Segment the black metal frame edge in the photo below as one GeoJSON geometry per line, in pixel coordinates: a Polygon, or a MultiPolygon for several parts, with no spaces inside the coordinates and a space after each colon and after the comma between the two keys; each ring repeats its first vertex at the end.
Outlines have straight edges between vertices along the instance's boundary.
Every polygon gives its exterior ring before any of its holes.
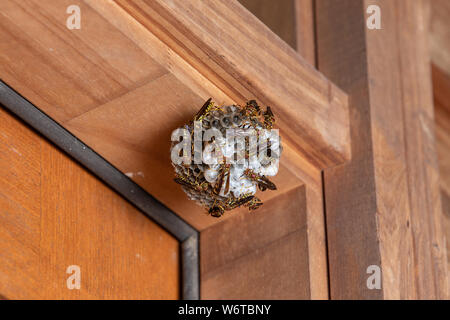
{"type": "Polygon", "coordinates": [[[107,161],[38,108],[0,79],[0,103],[8,110],[14,114],[82,165],[119,194],[135,206],[146,215],[160,225],[180,241],[181,255],[182,298],[186,300],[196,300],[200,298],[199,274],[199,241],[198,231],[191,226],[107,161]]]}

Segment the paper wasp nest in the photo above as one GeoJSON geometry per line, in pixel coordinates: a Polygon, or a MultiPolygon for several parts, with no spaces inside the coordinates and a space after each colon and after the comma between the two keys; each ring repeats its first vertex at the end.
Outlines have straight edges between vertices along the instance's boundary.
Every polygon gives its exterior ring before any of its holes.
{"type": "Polygon", "coordinates": [[[224,212],[242,206],[248,207],[250,211],[256,209],[263,204],[255,195],[258,188],[262,191],[268,190],[276,190],[276,186],[267,177],[276,175],[278,171],[279,156],[282,150],[277,130],[273,130],[274,117],[269,106],[264,113],[253,99],[244,106],[233,105],[229,106],[217,106],[209,99],[190,123],[185,125],[183,133],[181,141],[172,137],[172,160],[175,170],[175,182],[179,183],[190,199],[196,201],[207,209],[208,213],[215,217],[221,217],[224,212]],[[173,161],[175,156],[181,157],[185,162],[173,161]],[[186,156],[186,150],[191,152],[186,156]]]}

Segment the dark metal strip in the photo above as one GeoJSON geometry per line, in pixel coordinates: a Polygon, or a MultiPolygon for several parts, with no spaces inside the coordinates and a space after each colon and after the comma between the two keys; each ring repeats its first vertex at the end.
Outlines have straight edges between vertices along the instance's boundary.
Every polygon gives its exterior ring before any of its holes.
{"type": "Polygon", "coordinates": [[[199,244],[198,233],[190,237],[182,242],[181,246],[182,258],[182,273],[183,291],[182,295],[185,300],[196,300],[200,299],[199,292],[200,294],[199,281],[199,254],[198,256],[199,248],[199,244]]]}
{"type": "Polygon", "coordinates": [[[181,242],[182,270],[182,285],[183,299],[199,299],[198,232],[182,219],[125,175],[106,160],[35,106],[0,79],[0,103],[30,126],[65,152],[123,197],[160,225],[181,242]]]}

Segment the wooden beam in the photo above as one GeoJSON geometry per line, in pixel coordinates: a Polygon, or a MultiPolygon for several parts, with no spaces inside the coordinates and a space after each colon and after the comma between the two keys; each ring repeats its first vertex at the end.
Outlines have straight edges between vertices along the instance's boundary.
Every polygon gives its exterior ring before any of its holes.
{"type": "Polygon", "coordinates": [[[308,241],[306,233],[306,197],[304,185],[286,193],[281,196],[266,203],[257,214],[248,215],[237,215],[202,232],[200,245],[202,249],[201,271],[202,283],[201,290],[203,299],[311,299],[308,253],[308,241]],[[279,264],[277,260],[285,260],[279,264]]]}
{"type": "Polygon", "coordinates": [[[263,0],[239,0],[246,8],[283,40],[293,48],[308,62],[315,67],[315,45],[314,4],[314,0],[285,0],[281,1],[263,0]]]}
{"type": "MultiPolygon", "coordinates": [[[[450,195],[449,195],[443,190],[442,189],[441,195],[443,211],[444,216],[443,220],[444,222],[443,227],[445,231],[446,238],[447,252],[447,259],[448,267],[450,264],[450,258],[449,260],[450,254],[450,195]]],[[[450,268],[448,268],[449,273],[450,272],[450,268]]]]}
{"type": "Polygon", "coordinates": [[[448,74],[450,74],[450,22],[449,18],[450,14],[450,2],[446,0],[430,0],[432,19],[431,17],[430,38],[430,44],[431,58],[433,63],[448,74]]]}
{"type": "MultiPolygon", "coordinates": [[[[310,168],[307,170],[303,170],[299,172],[298,178],[305,183],[307,220],[308,230],[308,255],[310,284],[309,297],[312,299],[326,299],[329,297],[328,292],[328,278],[323,201],[323,195],[322,170],[314,170],[310,168]]],[[[315,45],[314,4],[313,0],[287,0],[282,2],[282,8],[295,7],[295,26],[289,25],[293,30],[286,29],[286,21],[294,17],[284,15],[282,10],[271,10],[275,2],[268,2],[240,0],[244,5],[264,23],[269,27],[283,39],[286,40],[286,33],[291,33],[296,34],[297,41],[296,48],[300,55],[313,66],[316,66],[315,55],[315,45]]],[[[301,166],[306,168],[306,164],[302,162],[301,166]]],[[[275,6],[279,5],[278,1],[275,6]]]]}
{"type": "Polygon", "coordinates": [[[115,2],[219,88],[236,102],[242,103],[251,98],[255,98],[263,104],[273,106],[277,113],[278,123],[285,142],[290,145],[319,169],[341,163],[350,158],[348,123],[348,113],[346,97],[341,91],[313,68],[267,28],[264,24],[235,1],[178,1],[174,2],[137,0],[115,0],[115,2]]]}
{"type": "Polygon", "coordinates": [[[449,259],[450,261],[450,75],[445,73],[442,69],[433,64],[432,71],[434,100],[436,143],[437,152],[439,163],[441,193],[444,221],[444,226],[447,242],[447,256],[448,266],[450,267],[449,259]]]}
{"type": "Polygon", "coordinates": [[[330,274],[331,299],[354,298],[364,299],[373,298],[398,299],[403,298],[425,298],[430,299],[447,297],[447,270],[444,239],[441,227],[441,207],[438,183],[438,172],[433,133],[433,108],[431,95],[429,58],[426,45],[428,21],[427,1],[357,1],[353,0],[335,1],[317,0],[318,69],[350,95],[351,115],[352,158],[351,164],[325,170],[325,188],[330,274]],[[368,30],[366,26],[365,9],[371,4],[380,5],[382,16],[382,30],[368,30]],[[367,277],[366,270],[369,265],[382,266],[382,290],[369,290],[366,284],[367,277]]]}
{"type": "Polygon", "coordinates": [[[238,0],[239,2],[277,35],[288,44],[295,49],[297,45],[296,24],[296,19],[295,0],[271,1],[273,0],[238,0]]]}
{"type": "Polygon", "coordinates": [[[297,34],[296,48],[300,55],[313,66],[316,66],[315,35],[315,15],[314,0],[295,0],[296,24],[296,36],[297,34]]]}
{"type": "Polygon", "coordinates": [[[437,150],[439,161],[441,189],[445,191],[447,195],[450,195],[450,93],[450,75],[448,75],[442,70],[436,66],[433,65],[432,69],[433,83],[434,96],[435,128],[436,134],[437,150]]]}

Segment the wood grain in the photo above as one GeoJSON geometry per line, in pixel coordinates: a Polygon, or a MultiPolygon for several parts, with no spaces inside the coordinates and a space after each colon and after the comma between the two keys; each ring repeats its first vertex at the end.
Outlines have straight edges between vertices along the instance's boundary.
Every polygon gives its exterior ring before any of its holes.
{"type": "Polygon", "coordinates": [[[450,257],[450,196],[444,191],[442,191],[441,194],[442,204],[444,217],[443,218],[444,225],[443,225],[445,232],[446,238],[447,252],[447,259],[449,266],[450,264],[450,260],[448,257],[450,257]]]}
{"type": "Polygon", "coordinates": [[[57,149],[2,109],[0,109],[0,250],[0,294],[9,299],[177,299],[179,295],[179,244],[175,239],[57,149]],[[68,290],[66,284],[67,277],[66,270],[69,265],[79,265],[81,269],[81,290],[68,290]]]}
{"type": "Polygon", "coordinates": [[[441,190],[445,190],[446,194],[450,194],[450,104],[449,100],[450,84],[450,76],[444,73],[442,70],[435,66],[433,66],[433,83],[435,120],[435,124],[437,151],[439,161],[440,179],[441,190]]]}
{"type": "MultiPolygon", "coordinates": [[[[119,168],[156,197],[199,229],[202,230],[220,221],[205,214],[205,209],[188,200],[181,188],[171,178],[173,174],[173,168],[171,163],[168,143],[172,129],[180,127],[191,118],[192,114],[196,112],[196,106],[203,103],[201,99],[171,74],[167,74],[127,94],[66,123],[66,127],[78,137],[84,141],[90,141],[90,146],[96,150],[101,150],[103,155],[119,168]],[[159,109],[151,109],[151,104],[159,105],[159,109]],[[168,96],[165,90],[169,90],[175,94],[168,96]]],[[[297,177],[293,175],[283,162],[280,167],[280,171],[274,181],[279,187],[278,192],[268,192],[261,194],[261,199],[265,201],[301,184],[297,177]]],[[[227,213],[224,218],[230,217],[234,213],[227,213]]]]}
{"type": "MultiPolygon", "coordinates": [[[[307,209],[309,269],[310,283],[310,295],[311,299],[329,299],[328,284],[327,255],[326,248],[325,222],[323,202],[324,202],[323,195],[322,171],[310,167],[303,161],[300,166],[305,170],[296,170],[298,178],[305,183],[306,193],[307,209]]],[[[316,66],[315,51],[315,19],[314,4],[312,0],[294,0],[293,4],[295,8],[295,28],[289,32],[296,33],[297,43],[296,48],[300,55],[312,65],[316,66]]],[[[264,2],[257,5],[252,2],[250,6],[245,6],[255,15],[283,39],[288,29],[280,27],[285,25],[284,21],[290,19],[280,10],[269,10],[270,5],[264,2]]],[[[291,7],[292,4],[290,0],[282,2],[283,7],[291,7]]],[[[246,5],[246,1],[240,2],[246,5]]],[[[299,162],[299,158],[294,161],[299,162]]]]}
{"type": "MultiPolygon", "coordinates": [[[[51,116],[199,230],[206,230],[220,221],[205,215],[187,199],[171,180],[173,171],[168,160],[170,132],[190,118],[207,98],[212,97],[218,103],[241,103],[250,98],[256,98],[263,104],[271,105],[277,117],[285,147],[279,174],[274,181],[280,188],[276,193],[264,193],[263,200],[270,201],[306,183],[306,211],[308,260],[309,296],[313,298],[328,297],[325,234],[322,198],[321,169],[344,162],[350,157],[347,96],[246,10],[236,2],[193,1],[189,2],[123,1],[40,1],[29,0],[22,2],[9,0],[2,3],[1,11],[4,24],[0,68],[2,79],[51,116]],[[82,29],[70,31],[65,27],[65,9],[70,4],[79,4],[82,11],[82,29]]],[[[242,210],[226,216],[230,218],[244,214],[242,210]]]]}
{"type": "Polygon", "coordinates": [[[431,12],[431,23],[429,37],[430,50],[432,63],[443,70],[448,74],[450,74],[450,22],[448,18],[450,15],[450,2],[445,0],[430,0],[431,12]]]}
{"type": "Polygon", "coordinates": [[[20,89],[20,92],[41,108],[56,120],[62,122],[93,108],[134,88],[147,79],[160,76],[166,71],[117,30],[108,26],[103,18],[80,1],[52,1],[45,4],[35,1],[8,1],[0,3],[1,16],[1,44],[0,65],[1,77],[13,87],[20,89]],[[65,11],[70,4],[79,5],[83,13],[83,27],[75,32],[70,32],[65,25],[66,16],[65,11]],[[125,47],[128,55],[120,55],[125,47]]]}
{"type": "Polygon", "coordinates": [[[285,0],[281,1],[259,0],[238,0],[244,6],[276,34],[299,53],[303,58],[313,66],[315,66],[315,45],[314,4],[314,0],[285,0]]]}
{"type": "Polygon", "coordinates": [[[348,129],[348,116],[345,95],[316,71],[257,19],[236,2],[198,1],[180,2],[116,0],[122,8],[203,74],[213,83],[235,101],[242,103],[251,98],[255,98],[263,104],[273,106],[276,111],[279,125],[287,143],[318,167],[325,167],[339,163],[349,158],[348,129]],[[300,100],[302,108],[296,107],[300,100]],[[247,56],[251,51],[251,59],[247,56]]]}
{"type": "MultiPolygon", "coordinates": [[[[405,162],[408,181],[408,192],[411,220],[402,221],[408,226],[409,221],[412,233],[412,242],[413,262],[415,266],[417,298],[431,298],[444,299],[448,296],[447,279],[447,265],[445,247],[445,241],[442,228],[442,211],[440,199],[438,165],[435,146],[433,105],[432,98],[431,78],[427,38],[429,25],[429,2],[423,1],[414,5],[402,0],[397,7],[396,22],[391,24],[396,27],[399,54],[398,71],[401,75],[399,88],[402,95],[398,101],[402,103],[405,141],[405,162]]],[[[384,260],[391,265],[397,264],[396,257],[391,255],[392,247],[391,234],[387,233],[381,233],[382,247],[385,251],[384,260]]],[[[392,224],[388,222],[386,227],[392,224]]]]}
{"type": "Polygon", "coordinates": [[[304,187],[299,187],[267,202],[258,213],[250,216],[237,215],[221,223],[211,227],[201,233],[201,291],[203,299],[310,299],[310,284],[308,256],[308,239],[306,233],[306,196],[304,187]]]}
{"type": "Polygon", "coordinates": [[[296,48],[300,55],[313,66],[316,66],[315,35],[315,19],[314,0],[295,0],[296,24],[297,44],[296,48]]]}
{"type": "Polygon", "coordinates": [[[297,46],[296,19],[295,0],[272,1],[270,0],[239,0],[239,2],[277,35],[289,45],[295,49],[297,46]]]}
{"type": "Polygon", "coordinates": [[[225,5],[203,2],[176,2],[183,14],[157,3],[98,1],[23,1],[8,0],[1,3],[3,23],[0,62],[0,72],[2,79],[40,108],[62,124],[96,151],[200,231],[219,221],[203,214],[202,209],[194,206],[171,180],[173,170],[168,161],[170,132],[191,118],[206,99],[212,97],[218,103],[242,102],[246,98],[258,98],[260,102],[272,105],[282,131],[285,153],[277,180],[280,192],[263,194],[264,201],[304,183],[297,176],[312,174],[303,171],[334,164],[348,158],[348,141],[346,96],[319,73],[305,63],[297,54],[239,5],[233,2],[225,5]],[[185,5],[198,7],[195,11],[211,12],[211,17],[228,15],[247,32],[231,42],[242,47],[232,48],[229,40],[235,36],[236,29],[230,29],[230,34],[224,33],[222,46],[230,43],[230,48],[223,52],[217,41],[211,42],[211,38],[216,36],[215,29],[205,27],[201,33],[208,37],[204,39],[188,39],[198,32],[198,22],[190,21],[183,10],[185,5]],[[65,26],[65,10],[69,3],[79,5],[83,13],[81,30],[68,30],[65,26]],[[249,65],[249,57],[235,54],[248,49],[250,45],[258,47],[249,65]],[[172,27],[171,14],[184,21],[172,27]],[[188,51],[178,45],[187,36],[188,51]],[[271,61],[278,61],[278,66],[271,66],[271,61]],[[223,53],[213,56],[211,50],[223,53]],[[161,30],[161,23],[170,28],[161,30]]]}
{"type": "Polygon", "coordinates": [[[19,299],[35,297],[40,297],[39,268],[39,247],[40,215],[41,200],[40,193],[40,140],[37,136],[0,108],[0,261],[0,294],[6,298],[13,299],[19,299]]]}
{"type": "Polygon", "coordinates": [[[444,217],[444,226],[447,242],[447,258],[449,269],[450,267],[450,102],[449,98],[450,88],[450,75],[445,73],[442,69],[433,64],[432,69],[435,121],[436,143],[437,154],[439,162],[440,180],[441,194],[444,217]]]}
{"type": "Polygon", "coordinates": [[[318,67],[329,78],[349,94],[351,125],[352,161],[348,164],[327,170],[324,174],[324,184],[326,208],[326,218],[331,299],[382,299],[382,292],[378,290],[368,291],[365,286],[366,276],[365,269],[370,265],[379,265],[381,260],[379,250],[375,244],[377,242],[375,214],[376,210],[371,138],[370,133],[370,106],[368,102],[368,89],[365,50],[363,4],[359,1],[342,1],[338,2],[316,1],[318,67]]]}
{"type": "Polygon", "coordinates": [[[349,93],[351,102],[352,164],[325,171],[325,189],[330,266],[331,298],[384,298],[389,299],[412,298],[425,298],[430,299],[447,297],[447,272],[444,241],[441,225],[441,209],[439,196],[437,163],[434,150],[433,116],[430,81],[429,58],[426,45],[427,19],[428,8],[425,1],[418,1],[413,4],[408,1],[376,1],[383,13],[383,29],[370,31],[366,29],[364,11],[371,1],[342,1],[338,3],[318,0],[317,5],[318,65],[320,70],[349,93]],[[367,278],[366,269],[371,264],[381,265],[383,274],[382,291],[368,290],[365,284],[367,278]]]}

